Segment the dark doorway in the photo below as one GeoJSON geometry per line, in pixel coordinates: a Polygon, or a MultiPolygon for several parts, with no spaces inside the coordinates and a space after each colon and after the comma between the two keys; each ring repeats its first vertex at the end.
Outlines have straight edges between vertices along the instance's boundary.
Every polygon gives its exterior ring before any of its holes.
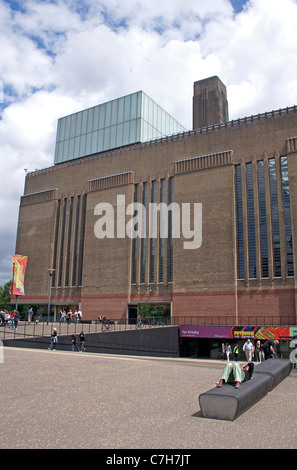
{"type": "Polygon", "coordinates": [[[130,304],[132,305],[128,305],[128,323],[131,324],[136,324],[137,320],[138,310],[138,306],[134,304],[130,304]]]}
{"type": "Polygon", "coordinates": [[[197,357],[202,358],[209,358],[210,356],[210,339],[206,338],[202,338],[198,340],[197,341],[197,357]]]}

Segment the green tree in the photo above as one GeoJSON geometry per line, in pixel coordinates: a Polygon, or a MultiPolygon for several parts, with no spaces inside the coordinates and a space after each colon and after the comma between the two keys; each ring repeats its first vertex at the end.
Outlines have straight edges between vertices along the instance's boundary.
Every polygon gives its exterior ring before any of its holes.
{"type": "Polygon", "coordinates": [[[8,305],[10,302],[10,296],[9,292],[11,283],[11,281],[8,281],[8,282],[3,285],[5,286],[0,286],[0,308],[1,310],[8,309],[8,305]]]}

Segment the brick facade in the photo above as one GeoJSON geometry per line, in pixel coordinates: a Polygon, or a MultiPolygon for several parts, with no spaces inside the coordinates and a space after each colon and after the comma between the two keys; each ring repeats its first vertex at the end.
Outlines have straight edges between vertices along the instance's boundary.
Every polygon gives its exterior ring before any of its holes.
{"type": "MultiPolygon", "coordinates": [[[[248,317],[266,317],[291,318],[291,323],[296,321],[296,285],[297,189],[297,147],[296,142],[297,108],[293,107],[233,121],[217,123],[211,126],[153,141],[92,155],[27,174],[24,195],[21,199],[16,252],[28,256],[24,298],[19,299],[20,303],[47,303],[49,279],[48,268],[55,268],[51,295],[52,305],[81,305],[85,319],[94,319],[101,315],[107,314],[115,319],[126,319],[128,304],[140,302],[171,302],[172,318],[189,317],[205,322],[205,316],[215,322],[214,318],[233,317],[238,324],[248,317]],[[196,249],[184,249],[185,237],[162,241],[159,234],[153,246],[147,237],[144,254],[141,238],[134,244],[129,236],[98,239],[94,232],[95,223],[101,218],[95,213],[96,205],[108,202],[114,209],[115,224],[114,229],[117,236],[117,203],[119,195],[125,198],[126,207],[133,202],[137,185],[140,203],[146,186],[147,203],[151,201],[154,186],[156,202],[160,202],[163,187],[165,200],[169,205],[170,185],[174,181],[173,198],[178,205],[190,203],[193,216],[193,203],[202,203],[202,245],[196,249]],[[244,278],[238,279],[238,237],[235,168],[239,164],[244,183],[247,163],[252,163],[253,170],[255,253],[257,272],[252,280],[247,269],[251,261],[247,241],[250,237],[246,185],[242,184],[243,216],[243,236],[244,278]],[[278,205],[280,238],[279,243],[282,263],[280,276],[273,276],[273,251],[269,193],[268,161],[274,159],[277,169],[278,205]],[[294,276],[287,276],[285,263],[286,256],[284,212],[279,172],[280,158],[287,157],[289,185],[294,276]],[[257,164],[262,160],[265,172],[269,273],[264,279],[261,275],[260,215],[258,202],[257,164]],[[135,269],[135,282],[131,281],[131,269],[135,269]]],[[[126,226],[132,215],[126,215],[126,226]]],[[[156,222],[160,227],[160,215],[156,222]]]]}

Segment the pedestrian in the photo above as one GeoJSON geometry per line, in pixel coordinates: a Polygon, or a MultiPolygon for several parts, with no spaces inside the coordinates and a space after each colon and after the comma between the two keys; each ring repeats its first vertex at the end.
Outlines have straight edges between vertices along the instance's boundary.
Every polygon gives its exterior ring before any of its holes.
{"type": "Polygon", "coordinates": [[[234,347],[233,351],[235,359],[235,361],[238,361],[239,350],[238,345],[237,343],[234,347]]]}
{"type": "Polygon", "coordinates": [[[225,383],[235,383],[235,388],[237,389],[241,387],[241,383],[251,379],[253,374],[254,368],[254,362],[250,362],[242,366],[237,363],[228,363],[225,367],[220,381],[215,383],[215,387],[223,387],[225,383]]]}
{"type": "Polygon", "coordinates": [[[81,323],[82,321],[82,317],[83,317],[81,309],[79,309],[78,312],[78,323],[81,323]]]}
{"type": "Polygon", "coordinates": [[[37,310],[35,314],[35,323],[38,324],[40,319],[41,315],[39,308],[37,308],[37,310]]]}
{"type": "Polygon", "coordinates": [[[19,311],[15,310],[14,319],[14,329],[16,330],[18,325],[19,319],[19,311]]]}
{"type": "Polygon", "coordinates": [[[275,348],[279,343],[279,341],[277,340],[267,340],[263,345],[264,359],[266,360],[270,358],[275,358],[277,357],[276,348],[275,348]]]}
{"type": "Polygon", "coordinates": [[[229,359],[230,357],[231,351],[232,353],[231,347],[228,342],[227,344],[226,342],[226,359],[227,361],[231,360],[229,359]]]}
{"type": "Polygon", "coordinates": [[[222,360],[226,360],[226,348],[224,343],[223,342],[221,348],[222,360]]]}
{"type": "Polygon", "coordinates": [[[256,344],[255,353],[255,357],[257,362],[262,362],[262,357],[261,359],[262,352],[261,343],[259,339],[256,344]]]}
{"type": "Polygon", "coordinates": [[[15,311],[13,310],[10,314],[9,323],[9,327],[13,327],[14,323],[14,319],[15,311]]]}
{"type": "Polygon", "coordinates": [[[56,350],[56,345],[58,341],[57,329],[55,328],[53,328],[51,335],[51,340],[50,347],[47,349],[53,350],[51,349],[56,350]]]}
{"type": "Polygon", "coordinates": [[[63,309],[62,314],[62,323],[66,323],[66,315],[67,317],[65,309],[63,309]]]}
{"type": "Polygon", "coordinates": [[[9,322],[10,318],[10,315],[8,311],[6,310],[4,310],[5,314],[4,318],[4,322],[5,326],[7,326],[9,322]]]}
{"type": "Polygon", "coordinates": [[[79,336],[80,340],[80,348],[82,352],[85,352],[86,348],[85,350],[85,336],[83,331],[82,330],[79,336]]]}
{"type": "Polygon", "coordinates": [[[245,342],[243,346],[243,350],[245,353],[247,361],[250,362],[252,361],[253,354],[255,349],[253,344],[250,339],[249,337],[246,342],[245,342]]]}
{"type": "Polygon", "coordinates": [[[28,309],[28,314],[27,319],[28,317],[28,321],[30,324],[32,319],[33,313],[33,309],[31,306],[29,310],[28,309]]]}
{"type": "Polygon", "coordinates": [[[79,349],[77,343],[76,335],[74,334],[72,334],[72,351],[76,351],[75,350],[79,352],[79,349]]]}

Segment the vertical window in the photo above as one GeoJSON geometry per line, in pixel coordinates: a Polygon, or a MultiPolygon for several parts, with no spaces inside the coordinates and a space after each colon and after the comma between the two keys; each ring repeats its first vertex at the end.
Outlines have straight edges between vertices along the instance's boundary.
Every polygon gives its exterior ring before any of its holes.
{"type": "MultiPolygon", "coordinates": [[[[153,236],[151,236],[150,241],[150,264],[149,281],[150,283],[154,283],[155,279],[155,255],[156,239],[154,235],[155,234],[156,226],[157,220],[156,222],[156,217],[152,216],[152,221],[149,222],[153,225],[150,228],[152,231],[153,236]]],[[[156,181],[152,181],[151,196],[151,203],[156,203],[156,181]]]]}
{"type": "Polygon", "coordinates": [[[279,221],[278,199],[277,194],[277,189],[276,168],[275,159],[270,159],[269,162],[270,188],[271,208],[272,230],[273,255],[274,265],[274,277],[281,277],[281,265],[280,244],[279,221]]]}
{"type": "Polygon", "coordinates": [[[292,234],[291,219],[290,196],[289,185],[288,172],[288,168],[287,157],[281,157],[281,168],[282,190],[283,202],[284,210],[285,232],[285,237],[287,260],[287,276],[294,276],[293,254],[292,243],[292,234]]]}
{"type": "MultiPolygon", "coordinates": [[[[138,240],[138,236],[137,236],[132,239],[132,263],[131,282],[132,284],[136,284],[137,278],[137,260],[138,240]]],[[[138,203],[139,193],[139,186],[137,183],[134,187],[134,203],[138,203]]],[[[138,231],[138,223],[134,226],[135,231],[138,231]]],[[[137,211],[135,209],[133,216],[133,217],[137,217],[136,216],[137,211]]]]}
{"type": "Polygon", "coordinates": [[[57,255],[58,246],[59,226],[60,214],[61,200],[59,199],[57,204],[57,208],[55,226],[55,233],[54,244],[53,263],[53,269],[54,269],[52,277],[52,287],[56,286],[55,285],[56,275],[57,255]]]}
{"type": "MultiPolygon", "coordinates": [[[[168,236],[168,282],[173,282],[173,210],[169,211],[168,236]]],[[[172,176],[169,180],[169,204],[173,203],[174,201],[174,179],[172,176]]]]}
{"type": "Polygon", "coordinates": [[[64,250],[65,230],[66,224],[67,204],[67,198],[65,198],[64,201],[63,212],[62,225],[61,236],[60,251],[59,270],[58,287],[62,287],[62,278],[63,268],[64,254],[64,250]]]}
{"type": "Polygon", "coordinates": [[[253,179],[253,172],[252,163],[246,163],[246,172],[247,194],[247,202],[248,224],[248,238],[249,260],[249,278],[251,279],[257,277],[256,266],[256,248],[255,225],[254,202],[253,179]]]}
{"type": "Polygon", "coordinates": [[[143,182],[143,194],[142,203],[144,207],[145,211],[144,212],[145,215],[142,220],[142,234],[143,238],[141,240],[141,257],[140,276],[140,283],[145,283],[145,279],[146,257],[146,249],[147,243],[146,245],[147,240],[146,227],[146,223],[147,201],[147,182],[143,182]]]}
{"type": "Polygon", "coordinates": [[[72,282],[72,286],[76,286],[77,280],[77,271],[78,255],[78,251],[79,231],[80,211],[81,202],[81,198],[80,194],[77,198],[76,218],[75,227],[74,249],[73,252],[73,261],[72,282]]]}
{"type": "Polygon", "coordinates": [[[267,278],[269,273],[268,268],[268,253],[267,230],[266,202],[265,190],[264,169],[264,162],[259,160],[257,165],[258,171],[258,181],[259,203],[259,210],[260,232],[261,254],[261,274],[262,278],[267,278]]]}
{"type": "Polygon", "coordinates": [[[71,197],[70,204],[69,218],[68,227],[67,249],[66,256],[65,280],[65,287],[69,287],[69,282],[70,262],[71,249],[72,233],[72,227],[73,213],[74,197],[71,197]]]}
{"type": "Polygon", "coordinates": [[[85,226],[86,216],[86,209],[87,197],[86,193],[83,197],[82,207],[81,224],[80,242],[79,253],[79,259],[78,280],[78,286],[82,286],[83,263],[84,249],[85,226]]]}
{"type": "Polygon", "coordinates": [[[243,220],[242,197],[242,187],[241,166],[239,165],[235,166],[236,190],[236,200],[237,222],[237,255],[238,259],[237,268],[238,272],[237,273],[238,279],[244,279],[244,245],[243,220]]]}
{"type": "MultiPolygon", "coordinates": [[[[164,272],[165,252],[165,238],[161,238],[161,236],[160,235],[159,246],[159,283],[164,283],[164,272]]],[[[166,183],[165,179],[161,179],[160,192],[160,203],[165,203],[166,201],[166,192],[165,194],[166,183]]],[[[160,213],[160,227],[163,223],[162,218],[162,213],[160,213]]]]}

